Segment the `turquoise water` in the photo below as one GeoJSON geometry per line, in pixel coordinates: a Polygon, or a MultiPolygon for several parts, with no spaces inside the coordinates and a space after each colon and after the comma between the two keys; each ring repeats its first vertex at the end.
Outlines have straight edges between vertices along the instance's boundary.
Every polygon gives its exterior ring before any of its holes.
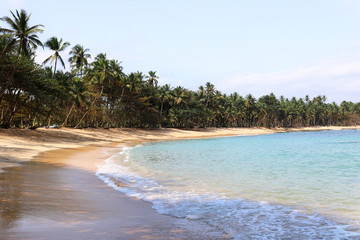
{"type": "Polygon", "coordinates": [[[282,238],[287,237],[300,239],[337,239],[358,238],[360,226],[360,130],[342,130],[334,131],[286,133],[268,135],[228,137],[207,139],[148,143],[132,148],[126,148],[114,153],[98,171],[98,176],[119,190],[133,196],[152,202],[155,210],[163,214],[167,214],[193,221],[202,221],[235,239],[252,238],[257,239],[282,238]],[[124,185],[114,184],[118,180],[124,185]]]}

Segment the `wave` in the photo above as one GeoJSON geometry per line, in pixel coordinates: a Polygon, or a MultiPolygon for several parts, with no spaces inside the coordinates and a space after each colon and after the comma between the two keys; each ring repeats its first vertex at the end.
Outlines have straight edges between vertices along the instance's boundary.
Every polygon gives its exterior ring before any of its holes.
{"type": "Polygon", "coordinates": [[[211,229],[221,232],[230,237],[236,239],[279,239],[283,238],[290,239],[360,239],[359,230],[353,226],[342,224],[318,214],[311,214],[296,210],[286,206],[226,197],[215,194],[210,192],[206,194],[197,192],[192,189],[179,191],[160,184],[154,179],[143,177],[132,171],[124,163],[130,160],[129,154],[132,148],[126,147],[107,159],[99,168],[96,175],[111,187],[129,196],[144,200],[152,203],[156,212],[192,221],[200,221],[207,224],[211,229]]]}

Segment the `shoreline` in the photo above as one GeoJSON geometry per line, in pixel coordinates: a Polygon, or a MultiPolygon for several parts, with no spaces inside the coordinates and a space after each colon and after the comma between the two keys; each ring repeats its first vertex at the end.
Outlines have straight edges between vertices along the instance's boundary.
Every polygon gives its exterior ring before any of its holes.
{"type": "MultiPolygon", "coordinates": [[[[194,226],[190,230],[180,219],[158,214],[152,208],[151,203],[129,197],[122,193],[117,191],[110,187],[96,176],[97,164],[101,164],[107,158],[106,151],[124,146],[151,141],[158,141],[203,138],[226,136],[270,134],[287,132],[353,129],[360,129],[360,125],[355,127],[328,127],[285,129],[243,128],[231,129],[205,129],[195,130],[161,129],[150,130],[136,129],[112,129],[108,130],[98,129],[77,130],[73,129],[53,129],[25,130],[18,129],[0,130],[0,168],[5,167],[4,171],[0,173],[1,209],[8,209],[12,211],[2,211],[0,216],[0,231],[5,239],[32,238],[53,238],[64,231],[68,231],[66,236],[70,239],[74,236],[78,238],[91,238],[95,236],[110,239],[116,237],[124,237],[128,239],[161,239],[165,237],[169,239],[178,239],[184,236],[190,239],[205,226],[194,226]],[[50,192],[61,200],[46,195],[50,192]],[[13,226],[5,230],[5,224],[13,226]],[[88,202],[87,207],[83,206],[82,202],[88,202]],[[42,204],[46,206],[38,208],[42,204]],[[63,208],[63,212],[58,211],[63,208]]],[[[226,236],[216,236],[218,237],[226,239],[226,236]]]]}
{"type": "Polygon", "coordinates": [[[271,134],[278,133],[306,131],[322,131],[333,130],[360,129],[360,126],[354,126],[344,127],[333,126],[329,127],[312,127],[290,128],[276,128],[272,129],[262,128],[216,128],[194,129],[187,130],[179,129],[81,129],[62,128],[60,129],[50,129],[40,128],[36,130],[22,129],[0,129],[0,174],[3,168],[15,166],[22,162],[29,161],[42,152],[59,149],[71,149],[89,146],[102,146],[108,144],[120,144],[134,142],[160,141],[184,139],[191,139],[230,136],[271,134]]]}
{"type": "MultiPolygon", "coordinates": [[[[20,166],[8,168],[0,176],[0,187],[7,191],[0,191],[0,239],[165,239],[181,239],[185,236],[189,239],[198,239],[199,232],[206,226],[194,223],[191,227],[186,225],[186,220],[156,213],[152,208],[152,204],[148,202],[129,197],[109,186],[96,176],[91,169],[86,170],[81,166],[76,165],[79,159],[89,159],[91,163],[98,163],[103,161],[106,156],[104,152],[113,148],[109,147],[88,147],[77,149],[61,149],[42,153],[31,161],[25,162],[20,166]]],[[[226,239],[226,236],[214,236],[210,232],[207,239],[226,239]]]]}

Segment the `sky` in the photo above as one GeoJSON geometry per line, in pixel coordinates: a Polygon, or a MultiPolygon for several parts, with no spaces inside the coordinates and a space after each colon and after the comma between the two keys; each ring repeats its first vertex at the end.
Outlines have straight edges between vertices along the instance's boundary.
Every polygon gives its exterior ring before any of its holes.
{"type": "MultiPolygon", "coordinates": [[[[89,49],[93,58],[100,53],[106,53],[108,58],[120,60],[126,74],[135,71],[156,71],[161,85],[168,84],[174,87],[180,85],[192,90],[196,90],[207,82],[213,83],[218,91],[229,94],[237,91],[242,97],[250,93],[258,98],[272,92],[278,97],[282,95],[287,98],[326,95],[328,103],[334,101],[339,103],[343,100],[360,102],[360,0],[305,0],[299,1],[277,0],[156,0],[64,0],[55,2],[46,0],[0,0],[0,17],[10,16],[10,11],[24,9],[31,14],[30,25],[44,24],[44,32],[38,36],[44,42],[54,35],[72,44],[62,55],[64,60],[69,58],[68,53],[75,44],[80,44],[89,49]]],[[[51,54],[51,50],[39,48],[36,60],[40,63],[51,54]]],[[[0,26],[5,27],[5,23],[0,21],[0,26]]]]}

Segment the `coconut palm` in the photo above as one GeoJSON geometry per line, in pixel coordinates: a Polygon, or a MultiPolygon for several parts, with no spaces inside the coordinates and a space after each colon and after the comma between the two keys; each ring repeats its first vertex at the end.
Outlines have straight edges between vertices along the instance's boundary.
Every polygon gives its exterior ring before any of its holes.
{"type": "Polygon", "coordinates": [[[206,82],[205,87],[205,98],[206,106],[211,108],[213,104],[214,100],[215,92],[215,86],[209,82],[206,82]]]}
{"type": "Polygon", "coordinates": [[[95,60],[92,64],[93,68],[91,74],[90,72],[90,77],[93,83],[101,87],[100,95],[103,93],[104,87],[109,81],[110,77],[114,76],[112,70],[111,72],[110,60],[107,59],[106,54],[101,53],[96,56],[95,60]]]}
{"type": "Polygon", "coordinates": [[[73,73],[77,73],[80,72],[80,74],[78,75],[82,76],[83,74],[83,69],[88,65],[88,61],[87,59],[91,58],[91,55],[87,53],[89,50],[88,48],[84,49],[84,47],[79,44],[78,44],[74,46],[70,52],[70,55],[72,55],[69,59],[70,65],[71,63],[71,68],[73,69],[73,73]]]}
{"type": "MultiPolygon", "coordinates": [[[[159,91],[158,97],[161,102],[160,111],[160,117],[162,121],[163,119],[163,113],[164,105],[165,103],[169,103],[172,97],[171,92],[171,88],[169,84],[166,84],[160,88],[159,91]]],[[[161,126],[161,123],[160,124],[161,126]]]]}
{"type": "Polygon", "coordinates": [[[157,86],[159,77],[156,75],[156,71],[149,71],[149,76],[146,76],[147,80],[147,83],[152,86],[157,86]]]}
{"type": "Polygon", "coordinates": [[[7,44],[4,49],[3,53],[13,48],[17,48],[18,57],[20,55],[26,56],[30,56],[33,50],[34,50],[39,46],[43,47],[42,42],[38,38],[37,33],[41,33],[44,31],[39,27],[45,27],[40,24],[32,26],[29,26],[29,21],[31,14],[28,15],[24,9],[20,11],[16,11],[16,15],[11,11],[10,11],[13,17],[13,19],[7,16],[0,18],[0,20],[6,22],[11,28],[0,28],[0,32],[3,33],[0,37],[10,37],[11,39],[7,44]]]}
{"type": "Polygon", "coordinates": [[[64,121],[61,126],[62,126],[66,125],[67,121],[75,106],[80,107],[81,103],[86,101],[85,100],[89,93],[88,93],[86,84],[78,78],[75,78],[72,84],[69,89],[69,91],[71,98],[73,101],[73,103],[64,121]]]}
{"type": "Polygon", "coordinates": [[[255,98],[250,94],[249,94],[245,97],[246,101],[246,111],[248,127],[251,127],[253,123],[255,112],[255,110],[256,98],[255,98]]]}
{"type": "Polygon", "coordinates": [[[138,71],[136,72],[130,73],[128,77],[128,81],[127,85],[126,85],[130,92],[134,93],[135,94],[139,93],[144,83],[143,81],[144,77],[143,73],[138,71]]]}
{"type": "Polygon", "coordinates": [[[174,106],[180,106],[182,104],[186,105],[186,100],[188,97],[186,93],[186,89],[180,86],[174,88],[172,92],[173,96],[173,102],[174,106]]]}
{"type": "Polygon", "coordinates": [[[59,60],[63,67],[65,68],[65,66],[64,62],[59,53],[60,52],[67,48],[70,44],[69,42],[62,42],[62,39],[57,39],[57,37],[53,37],[46,41],[44,45],[53,51],[54,51],[54,54],[50,55],[47,59],[44,60],[43,64],[46,64],[49,60],[52,64],[53,61],[55,61],[54,74],[55,74],[57,66],[57,61],[59,60]]]}
{"type": "Polygon", "coordinates": [[[78,128],[82,121],[90,111],[93,107],[98,99],[102,97],[106,86],[107,88],[110,82],[120,74],[116,71],[122,69],[119,62],[107,59],[106,54],[101,53],[96,56],[95,61],[91,64],[93,68],[90,70],[88,75],[91,82],[97,89],[98,94],[96,94],[90,106],[83,116],[78,122],[74,128],[78,128]]]}
{"type": "Polygon", "coordinates": [[[2,44],[3,44],[1,53],[0,54],[0,59],[6,53],[12,50],[17,51],[17,56],[13,66],[12,72],[6,80],[2,81],[2,85],[0,95],[0,99],[2,99],[7,89],[12,85],[14,81],[14,77],[20,56],[29,57],[33,55],[33,51],[39,46],[43,47],[43,45],[36,34],[44,31],[39,28],[44,26],[40,24],[32,26],[29,26],[29,20],[31,15],[32,14],[28,15],[25,10],[21,10],[20,12],[16,11],[16,15],[10,11],[14,19],[6,16],[0,19],[2,21],[6,22],[11,28],[4,28],[0,27],[0,38],[3,38],[2,44]]]}

